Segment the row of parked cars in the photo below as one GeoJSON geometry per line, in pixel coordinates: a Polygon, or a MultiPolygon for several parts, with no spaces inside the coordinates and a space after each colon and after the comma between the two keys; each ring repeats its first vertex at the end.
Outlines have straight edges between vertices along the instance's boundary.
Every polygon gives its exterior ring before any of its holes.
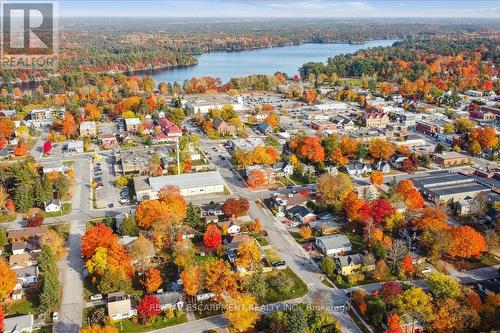
{"type": "Polygon", "coordinates": [[[94,168],[93,173],[93,179],[95,183],[96,181],[96,189],[98,190],[103,188],[102,171],[100,162],[98,162],[94,168]]]}
{"type": "Polygon", "coordinates": [[[120,189],[120,198],[119,203],[123,205],[125,205],[130,204],[129,195],[129,191],[127,187],[124,187],[120,189]]]}

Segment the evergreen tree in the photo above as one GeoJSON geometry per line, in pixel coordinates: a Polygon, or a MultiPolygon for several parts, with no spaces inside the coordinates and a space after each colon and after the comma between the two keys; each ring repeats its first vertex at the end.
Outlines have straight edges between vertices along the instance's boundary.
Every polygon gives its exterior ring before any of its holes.
{"type": "Polygon", "coordinates": [[[253,295],[258,302],[262,302],[264,298],[267,293],[267,286],[262,274],[262,272],[255,272],[257,273],[253,274],[245,286],[245,289],[253,295]]]}
{"type": "Polygon", "coordinates": [[[42,292],[40,296],[40,308],[41,312],[50,312],[54,311],[58,307],[60,300],[60,288],[58,280],[56,275],[52,274],[44,274],[43,279],[43,287],[42,292]]]}
{"type": "Polygon", "coordinates": [[[6,246],[8,244],[7,233],[5,229],[0,227],[0,248],[2,248],[6,246]]]}
{"type": "Polygon", "coordinates": [[[68,179],[65,175],[61,174],[59,174],[54,184],[55,190],[57,194],[57,197],[60,199],[67,195],[70,187],[70,184],[68,179]]]}
{"type": "Polygon", "coordinates": [[[14,198],[14,202],[17,210],[21,212],[24,212],[30,208],[34,207],[35,197],[34,199],[34,194],[31,187],[29,185],[25,184],[21,184],[15,189],[14,198]]]}
{"type": "Polygon", "coordinates": [[[288,331],[291,333],[303,333],[307,332],[308,328],[306,317],[306,315],[303,309],[300,306],[296,306],[292,308],[288,317],[288,331]]]}
{"type": "Polygon", "coordinates": [[[202,227],[203,227],[203,222],[201,219],[200,213],[200,209],[197,207],[191,202],[190,202],[187,208],[186,224],[193,228],[198,229],[202,227]]]}

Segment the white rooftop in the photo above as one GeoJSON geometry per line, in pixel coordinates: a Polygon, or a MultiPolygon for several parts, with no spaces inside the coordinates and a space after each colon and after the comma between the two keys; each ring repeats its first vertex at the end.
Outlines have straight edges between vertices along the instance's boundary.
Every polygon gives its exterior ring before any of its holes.
{"type": "Polygon", "coordinates": [[[206,186],[211,186],[224,184],[224,180],[218,171],[211,171],[207,172],[193,173],[188,174],[174,175],[155,177],[149,177],[149,183],[153,191],[157,192],[158,191],[165,186],[170,185],[177,186],[182,189],[206,186]]]}
{"type": "Polygon", "coordinates": [[[127,118],[126,117],[125,122],[127,126],[133,125],[131,126],[135,125],[139,125],[140,123],[140,119],[138,118],[127,118]]]}

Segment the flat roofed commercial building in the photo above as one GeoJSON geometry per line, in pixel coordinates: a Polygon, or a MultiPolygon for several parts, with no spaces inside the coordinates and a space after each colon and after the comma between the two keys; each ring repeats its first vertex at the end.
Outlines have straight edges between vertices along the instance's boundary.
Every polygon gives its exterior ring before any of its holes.
{"type": "Polygon", "coordinates": [[[435,176],[414,179],[414,184],[426,199],[435,203],[453,201],[459,201],[464,199],[467,197],[475,197],[477,194],[490,191],[490,187],[477,183],[474,178],[462,174],[454,173],[442,174],[435,176]]]}
{"type": "Polygon", "coordinates": [[[137,199],[139,201],[146,199],[156,199],[158,193],[163,187],[171,185],[179,187],[182,195],[185,196],[191,196],[207,194],[224,193],[225,183],[222,177],[218,171],[208,171],[210,172],[205,172],[166,176],[154,177],[134,177],[134,183],[137,199]]]}

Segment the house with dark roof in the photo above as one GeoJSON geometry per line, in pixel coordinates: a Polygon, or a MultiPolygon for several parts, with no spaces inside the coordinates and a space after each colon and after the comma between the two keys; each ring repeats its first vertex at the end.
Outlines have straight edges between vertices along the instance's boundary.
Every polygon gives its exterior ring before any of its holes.
{"type": "Polygon", "coordinates": [[[232,136],[236,135],[237,131],[237,129],[235,125],[233,125],[226,123],[223,119],[219,117],[215,117],[212,122],[212,125],[219,135],[224,135],[224,136],[228,135],[232,135],[232,136]]]}
{"type": "Polygon", "coordinates": [[[255,126],[255,129],[264,135],[269,135],[267,134],[273,133],[274,130],[273,129],[267,122],[263,122],[258,124],[255,126]]]}
{"type": "Polygon", "coordinates": [[[308,223],[314,221],[316,218],[316,214],[308,207],[300,205],[296,205],[287,210],[287,213],[289,217],[297,221],[304,223],[308,223]]]}

